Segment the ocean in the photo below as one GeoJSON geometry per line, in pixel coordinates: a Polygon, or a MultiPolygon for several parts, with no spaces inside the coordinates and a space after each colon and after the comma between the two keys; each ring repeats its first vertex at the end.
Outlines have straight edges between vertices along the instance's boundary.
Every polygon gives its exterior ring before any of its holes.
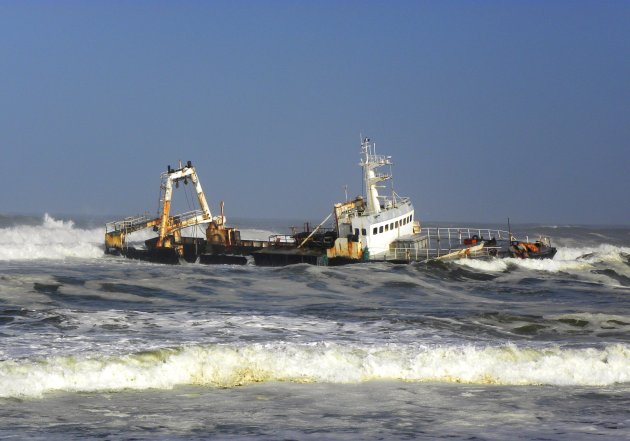
{"type": "MultiPolygon", "coordinates": [[[[369,263],[338,267],[292,266],[277,268],[246,266],[160,265],[103,255],[104,225],[87,219],[0,215],[0,439],[103,439],[170,440],[174,439],[345,440],[465,439],[472,440],[630,440],[630,227],[551,225],[513,226],[513,230],[534,236],[549,235],[559,251],[553,260],[461,260],[456,262],[407,264],[369,263]]],[[[265,238],[268,234],[288,232],[281,222],[266,224],[242,221],[242,238],[265,238]]]]}

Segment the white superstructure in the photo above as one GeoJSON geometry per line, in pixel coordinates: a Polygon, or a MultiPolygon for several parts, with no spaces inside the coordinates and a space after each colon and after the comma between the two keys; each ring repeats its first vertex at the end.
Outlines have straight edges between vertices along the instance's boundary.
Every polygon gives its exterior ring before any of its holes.
{"type": "Polygon", "coordinates": [[[419,232],[420,227],[414,218],[414,208],[409,198],[398,196],[392,189],[391,196],[379,194],[379,189],[386,187],[382,183],[392,179],[391,169],[387,172],[382,172],[379,168],[392,165],[391,156],[377,155],[375,144],[368,138],[363,138],[361,144],[361,160],[359,164],[362,168],[363,174],[365,196],[343,203],[335,204],[335,214],[338,234],[340,238],[352,236],[360,242],[363,250],[367,250],[370,259],[385,254],[396,239],[419,232]]]}

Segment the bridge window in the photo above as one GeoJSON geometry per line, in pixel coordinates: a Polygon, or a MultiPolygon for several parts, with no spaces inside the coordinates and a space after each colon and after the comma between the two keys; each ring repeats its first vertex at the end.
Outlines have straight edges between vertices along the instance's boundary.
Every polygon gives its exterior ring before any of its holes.
{"type": "Polygon", "coordinates": [[[367,232],[365,228],[362,228],[361,233],[364,237],[365,236],[367,235],[367,232]]]}
{"type": "Polygon", "coordinates": [[[383,233],[383,226],[380,226],[379,229],[379,233],[383,233]]]}
{"type": "Polygon", "coordinates": [[[395,228],[398,228],[399,226],[399,221],[396,221],[395,224],[395,228]]]}
{"type": "Polygon", "coordinates": [[[378,232],[378,228],[376,227],[373,228],[373,233],[371,234],[376,235],[378,232]]]}
{"type": "Polygon", "coordinates": [[[354,231],[355,236],[358,236],[359,234],[359,229],[357,228],[355,228],[354,231]]]}

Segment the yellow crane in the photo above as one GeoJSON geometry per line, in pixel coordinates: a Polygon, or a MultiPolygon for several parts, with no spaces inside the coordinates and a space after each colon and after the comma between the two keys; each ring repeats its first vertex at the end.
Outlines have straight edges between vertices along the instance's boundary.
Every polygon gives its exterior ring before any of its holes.
{"type": "Polygon", "coordinates": [[[142,216],[129,217],[122,220],[106,223],[105,242],[105,249],[107,253],[124,254],[127,248],[126,237],[131,233],[145,229],[151,228],[158,232],[157,238],[147,241],[147,245],[156,250],[171,249],[181,257],[184,252],[184,242],[181,235],[183,228],[200,225],[207,225],[205,232],[207,243],[222,245],[231,245],[236,238],[234,229],[225,227],[226,220],[222,202],[220,215],[213,217],[207,202],[197,173],[189,160],[186,165],[174,170],[168,165],[167,171],[161,174],[161,193],[159,214],[157,218],[142,216]],[[194,185],[200,209],[176,215],[170,215],[173,187],[177,187],[181,181],[187,185],[189,180],[194,185]]]}

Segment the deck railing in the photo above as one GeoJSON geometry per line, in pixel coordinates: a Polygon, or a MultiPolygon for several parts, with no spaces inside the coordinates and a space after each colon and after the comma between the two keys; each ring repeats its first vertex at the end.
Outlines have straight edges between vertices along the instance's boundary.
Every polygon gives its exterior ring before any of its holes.
{"type": "MultiPolygon", "coordinates": [[[[118,221],[114,221],[106,223],[106,233],[117,231],[121,231],[126,233],[130,233],[145,228],[147,223],[155,219],[155,217],[151,217],[147,214],[141,215],[131,216],[118,221]]],[[[200,218],[204,215],[202,210],[193,210],[183,213],[174,215],[171,217],[173,224],[180,224],[196,218],[200,218]]],[[[190,225],[204,224],[211,221],[211,219],[203,220],[190,225]]]]}
{"type": "MultiPolygon", "coordinates": [[[[440,257],[464,250],[462,257],[474,257],[494,255],[509,241],[518,240],[514,234],[508,231],[489,228],[467,227],[429,227],[422,229],[415,239],[398,242],[399,245],[404,244],[405,246],[392,246],[389,251],[381,255],[374,256],[374,259],[411,261],[416,260],[426,260],[440,257]],[[475,245],[479,244],[483,239],[486,243],[481,249],[475,250],[475,245]],[[487,243],[494,239],[496,245],[487,243]]],[[[550,238],[543,236],[539,236],[534,239],[550,247],[550,238]]],[[[529,235],[524,235],[524,242],[530,242],[529,235]]]]}
{"type": "Polygon", "coordinates": [[[440,243],[448,243],[448,249],[456,248],[462,245],[465,239],[472,239],[475,235],[478,240],[489,240],[493,239],[500,240],[510,240],[510,232],[503,230],[487,228],[457,227],[448,227],[444,228],[438,227],[424,227],[421,232],[424,235],[428,236],[429,244],[433,241],[440,243]]]}
{"type": "MultiPolygon", "coordinates": [[[[497,241],[508,241],[514,238],[508,231],[488,228],[458,227],[430,227],[422,229],[416,240],[409,241],[407,246],[392,247],[382,256],[384,260],[423,260],[440,257],[467,248],[473,247],[482,240],[488,241],[493,239],[497,241]]],[[[484,246],[480,251],[471,250],[467,255],[471,257],[476,257],[482,255],[489,255],[499,248],[494,246],[484,246]]]]}
{"type": "Polygon", "coordinates": [[[128,231],[133,230],[137,227],[145,224],[152,219],[152,218],[147,215],[138,215],[134,216],[130,216],[118,221],[114,221],[106,223],[106,233],[117,231],[128,231]]]}
{"type": "MultiPolygon", "coordinates": [[[[204,214],[202,210],[193,210],[191,211],[175,215],[172,216],[174,224],[181,223],[194,219],[194,218],[203,217],[203,213],[204,214]]],[[[207,223],[204,221],[206,220],[198,222],[199,223],[207,223]]],[[[211,222],[211,218],[206,221],[211,222]]]]}

